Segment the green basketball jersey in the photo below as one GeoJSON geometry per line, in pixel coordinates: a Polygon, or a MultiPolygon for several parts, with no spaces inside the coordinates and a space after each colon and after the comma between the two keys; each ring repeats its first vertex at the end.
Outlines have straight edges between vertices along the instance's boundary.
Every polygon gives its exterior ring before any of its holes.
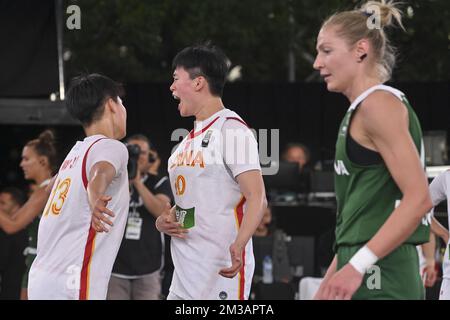
{"type": "MultiPolygon", "coordinates": [[[[367,90],[354,101],[347,112],[340,126],[336,145],[335,166],[335,188],[337,203],[336,246],[362,244],[368,242],[382,226],[402,199],[402,194],[388,170],[384,162],[374,165],[364,166],[353,163],[348,157],[346,143],[349,125],[353,113],[361,102],[371,93],[376,90],[389,91],[401,100],[408,109],[409,119],[409,131],[424,164],[424,153],[422,132],[418,118],[403,93],[393,88],[382,85],[378,85],[367,90]]],[[[404,243],[419,244],[429,241],[429,222],[425,217],[417,229],[404,243]]]]}
{"type": "Polygon", "coordinates": [[[40,217],[36,217],[28,227],[27,229],[28,229],[29,240],[28,247],[32,248],[36,250],[37,246],[37,239],[38,231],[39,227],[40,217]]]}

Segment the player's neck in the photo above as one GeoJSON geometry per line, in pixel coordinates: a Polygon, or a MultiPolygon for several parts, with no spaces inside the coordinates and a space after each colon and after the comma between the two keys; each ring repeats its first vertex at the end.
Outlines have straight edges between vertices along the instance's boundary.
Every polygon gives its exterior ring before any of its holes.
{"type": "Polygon", "coordinates": [[[356,78],[350,85],[343,93],[349,100],[351,103],[359,96],[364,92],[370,88],[376,85],[378,85],[382,83],[379,78],[373,77],[363,77],[359,78],[356,78]]]}
{"type": "Polygon", "coordinates": [[[38,186],[43,182],[48,179],[51,178],[51,174],[50,170],[40,170],[37,176],[34,180],[38,186]]]}
{"type": "Polygon", "coordinates": [[[89,127],[85,127],[84,129],[87,137],[95,135],[103,135],[109,138],[114,139],[114,132],[113,128],[106,123],[102,121],[92,123],[89,127]]]}
{"type": "Polygon", "coordinates": [[[195,115],[196,119],[196,121],[203,121],[209,118],[214,114],[224,109],[224,106],[222,101],[220,97],[211,97],[209,98],[204,100],[199,110],[195,115]]]}

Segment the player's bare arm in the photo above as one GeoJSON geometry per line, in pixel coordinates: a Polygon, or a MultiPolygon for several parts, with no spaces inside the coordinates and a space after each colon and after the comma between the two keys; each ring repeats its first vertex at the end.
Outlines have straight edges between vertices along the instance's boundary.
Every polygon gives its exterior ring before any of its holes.
{"type": "Polygon", "coordinates": [[[245,197],[247,206],[240,229],[234,243],[230,247],[230,252],[232,263],[231,267],[220,270],[219,274],[228,278],[233,278],[239,271],[242,265],[242,256],[243,250],[250,239],[253,235],[263,216],[264,209],[267,207],[267,203],[264,185],[260,170],[251,170],[240,174],[236,178],[243,196],[245,197]]]}
{"type": "Polygon", "coordinates": [[[90,177],[87,188],[88,200],[93,215],[92,220],[92,227],[98,232],[109,232],[105,225],[106,224],[113,226],[112,221],[106,216],[114,217],[114,213],[106,207],[112,197],[105,194],[107,188],[115,176],[116,172],[114,166],[104,160],[95,164],[90,171],[90,177]]]}
{"type": "Polygon", "coordinates": [[[318,290],[313,299],[316,300],[320,300],[324,299],[324,289],[331,278],[336,272],[337,270],[337,256],[335,255],[324,277],[318,290]]]}
{"type": "Polygon", "coordinates": [[[369,135],[383,159],[390,173],[403,195],[399,206],[393,211],[392,215],[369,242],[368,246],[379,259],[383,258],[407,239],[417,227],[424,216],[432,207],[427,180],[416,148],[408,131],[408,117],[406,108],[400,101],[390,94],[383,92],[375,92],[372,97],[365,100],[367,107],[360,110],[364,112],[365,126],[369,135]],[[378,113],[375,108],[381,109],[378,113]]]}
{"type": "Polygon", "coordinates": [[[4,213],[0,211],[0,227],[8,234],[13,234],[27,227],[44,209],[46,203],[50,194],[52,188],[55,181],[56,175],[45,188],[40,188],[34,192],[26,203],[11,217],[4,213]]]}
{"type": "Polygon", "coordinates": [[[442,225],[435,217],[432,218],[431,227],[431,231],[438,236],[445,242],[443,243],[448,243],[449,241],[449,230],[442,225]]]}
{"type": "Polygon", "coordinates": [[[421,275],[425,282],[425,287],[433,287],[437,279],[437,271],[435,265],[436,240],[434,232],[430,232],[430,239],[428,242],[421,245],[422,250],[426,263],[425,267],[421,270],[421,275]]]}

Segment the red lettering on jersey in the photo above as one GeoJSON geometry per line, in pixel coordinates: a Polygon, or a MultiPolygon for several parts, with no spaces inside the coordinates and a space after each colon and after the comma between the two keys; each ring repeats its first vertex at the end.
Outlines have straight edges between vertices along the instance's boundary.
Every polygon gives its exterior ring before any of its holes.
{"type": "Polygon", "coordinates": [[[60,172],[61,171],[68,169],[71,169],[76,165],[77,161],[79,158],[79,156],[77,156],[74,158],[65,160],[61,166],[60,172]]]}
{"type": "Polygon", "coordinates": [[[189,166],[191,162],[193,154],[193,150],[188,150],[190,151],[183,151],[183,155],[182,164],[180,165],[184,165],[189,166]]]}
{"type": "Polygon", "coordinates": [[[79,158],[79,156],[77,156],[71,161],[70,165],[70,169],[72,169],[76,164],[79,158]]]}
{"type": "Polygon", "coordinates": [[[197,151],[197,152],[194,158],[193,157],[194,150],[189,150],[188,151],[184,151],[177,154],[175,162],[170,166],[170,170],[171,169],[176,166],[190,166],[194,167],[198,165],[202,168],[206,167],[205,166],[202,151],[197,151]]]}
{"type": "Polygon", "coordinates": [[[194,160],[192,161],[191,166],[193,166],[193,167],[197,164],[199,164],[201,168],[204,168],[205,164],[204,166],[203,154],[202,151],[198,151],[194,160]]]}

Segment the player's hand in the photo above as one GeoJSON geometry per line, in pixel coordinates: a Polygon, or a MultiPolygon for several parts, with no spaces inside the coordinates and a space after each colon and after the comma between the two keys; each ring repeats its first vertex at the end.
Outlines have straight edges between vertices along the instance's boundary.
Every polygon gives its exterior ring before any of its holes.
{"type": "Polygon", "coordinates": [[[101,195],[97,200],[92,211],[92,216],[91,225],[93,229],[97,232],[109,232],[105,225],[106,224],[113,226],[112,222],[108,216],[113,217],[115,216],[113,212],[106,207],[108,203],[112,198],[111,196],[101,195]]]}
{"type": "Polygon", "coordinates": [[[321,283],[318,290],[313,297],[313,300],[323,300],[325,299],[323,294],[324,290],[325,287],[328,282],[321,281],[323,282],[321,283]]]}
{"type": "Polygon", "coordinates": [[[141,178],[141,174],[139,168],[138,168],[136,172],[136,174],[135,178],[131,181],[134,186],[135,186],[140,183],[142,183],[141,178]]]}
{"type": "Polygon", "coordinates": [[[234,243],[229,247],[231,258],[232,263],[231,267],[222,269],[219,272],[220,275],[227,278],[232,278],[236,276],[242,266],[243,247],[235,243],[234,243]]]}
{"type": "Polygon", "coordinates": [[[437,279],[437,271],[435,267],[435,262],[434,260],[427,263],[427,264],[422,271],[422,278],[424,279],[424,283],[425,287],[433,287],[437,279]]]}
{"type": "Polygon", "coordinates": [[[343,268],[335,273],[325,285],[322,292],[322,298],[326,300],[350,300],[353,295],[360,286],[363,279],[363,275],[356,270],[351,264],[347,263],[343,268]]]}
{"type": "Polygon", "coordinates": [[[157,230],[166,234],[170,236],[182,239],[186,239],[186,233],[188,233],[187,229],[183,228],[182,224],[176,221],[175,214],[175,206],[171,208],[169,203],[167,203],[164,212],[157,218],[156,222],[156,226],[157,230]]]}

